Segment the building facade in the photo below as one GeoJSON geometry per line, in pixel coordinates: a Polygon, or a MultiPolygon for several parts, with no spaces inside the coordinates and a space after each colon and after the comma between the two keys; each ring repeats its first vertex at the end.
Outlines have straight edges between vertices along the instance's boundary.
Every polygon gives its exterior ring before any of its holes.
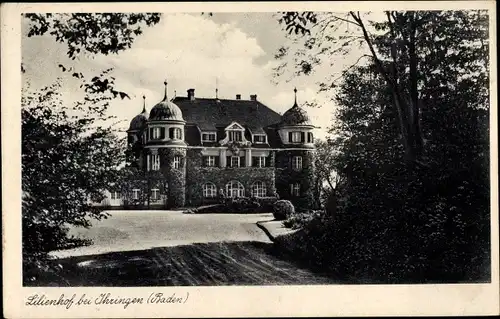
{"type": "Polygon", "coordinates": [[[115,202],[124,203],[116,197],[123,196],[138,200],[163,203],[169,208],[188,206],[198,206],[214,202],[222,195],[228,197],[268,197],[277,196],[281,199],[289,199],[297,206],[308,208],[312,202],[314,166],[313,156],[314,146],[313,125],[304,109],[298,105],[295,88],[295,104],[281,116],[257,100],[257,95],[251,95],[249,100],[242,99],[240,94],[235,99],[197,98],[194,89],[187,90],[187,96],[168,99],[166,82],[164,98],[147,113],[145,99],[142,112],[133,118],[127,131],[128,136],[127,165],[138,173],[133,181],[137,186],[128,188],[124,195],[114,193],[115,202]]]}

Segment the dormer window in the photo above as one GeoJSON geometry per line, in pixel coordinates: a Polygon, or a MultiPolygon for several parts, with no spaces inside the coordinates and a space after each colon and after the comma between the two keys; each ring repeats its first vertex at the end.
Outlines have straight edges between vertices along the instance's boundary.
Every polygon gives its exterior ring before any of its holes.
{"type": "Polygon", "coordinates": [[[243,142],[244,140],[244,136],[245,128],[239,124],[235,122],[234,122],[227,126],[225,130],[227,135],[226,136],[226,142],[243,142]]]}
{"type": "Polygon", "coordinates": [[[214,132],[210,132],[208,133],[202,133],[202,142],[215,142],[216,140],[216,133],[214,132]]]}
{"type": "Polygon", "coordinates": [[[256,134],[252,137],[254,138],[254,143],[259,143],[261,144],[266,143],[266,135],[264,134],[256,134]]]}

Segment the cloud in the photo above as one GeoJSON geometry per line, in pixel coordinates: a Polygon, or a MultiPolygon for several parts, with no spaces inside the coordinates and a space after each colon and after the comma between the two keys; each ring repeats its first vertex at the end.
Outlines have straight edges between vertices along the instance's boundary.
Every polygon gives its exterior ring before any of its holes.
{"type": "MultiPolygon", "coordinates": [[[[248,99],[250,94],[257,94],[260,101],[277,111],[282,113],[293,105],[293,85],[299,84],[299,101],[319,100],[323,108],[307,109],[316,125],[326,128],[330,117],[323,110],[330,108],[329,102],[316,94],[315,84],[310,82],[272,84],[272,67],[277,63],[272,60],[272,52],[267,52],[259,45],[264,37],[266,42],[270,42],[271,35],[265,33],[266,28],[259,26],[259,32],[243,30],[238,23],[220,23],[200,14],[165,14],[158,25],[144,29],[144,33],[138,37],[131,48],[116,55],[104,56],[97,56],[93,59],[82,58],[74,65],[83,70],[94,70],[96,74],[100,70],[110,67],[114,68],[113,74],[117,87],[131,96],[130,100],[115,100],[110,107],[110,113],[124,120],[121,129],[126,130],[128,122],[142,110],[142,95],[146,96],[148,109],[161,100],[164,93],[163,80],[168,79],[169,96],[173,96],[175,90],[177,95],[185,95],[188,88],[196,88],[196,96],[205,97],[214,97],[216,84],[218,81],[219,97],[226,98],[234,98],[236,94],[241,94],[244,99],[248,99]],[[262,63],[262,59],[267,58],[267,63],[262,63]]],[[[49,82],[51,77],[56,78],[58,60],[67,61],[64,45],[58,44],[48,37],[24,38],[26,60],[31,78],[37,78],[37,82],[49,82]],[[48,56],[51,64],[44,60],[44,71],[36,67],[48,56]]],[[[67,85],[76,85],[74,81],[68,81],[67,85]]]]}

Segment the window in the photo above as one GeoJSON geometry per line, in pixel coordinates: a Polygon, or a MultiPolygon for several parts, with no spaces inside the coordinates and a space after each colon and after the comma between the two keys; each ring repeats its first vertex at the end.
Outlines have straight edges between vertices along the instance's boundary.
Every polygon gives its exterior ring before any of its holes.
{"type": "Polygon", "coordinates": [[[266,187],[265,183],[258,181],[260,182],[255,182],[252,186],[252,196],[257,197],[265,197],[266,195],[266,187]]]}
{"type": "Polygon", "coordinates": [[[300,196],[300,184],[298,183],[294,183],[290,185],[290,192],[292,196],[300,196]]]}
{"type": "Polygon", "coordinates": [[[160,158],[158,154],[153,154],[151,158],[152,162],[152,170],[159,170],[160,168],[160,158]]]}
{"type": "Polygon", "coordinates": [[[216,141],[216,133],[203,133],[202,136],[202,141],[205,142],[212,142],[216,141]]]}
{"type": "Polygon", "coordinates": [[[302,157],[300,156],[294,156],[292,159],[292,169],[298,171],[302,169],[302,157]]]}
{"type": "Polygon", "coordinates": [[[216,160],[215,162],[216,157],[214,156],[206,156],[204,159],[204,165],[207,167],[214,167],[216,164],[216,160]]]}
{"type": "Polygon", "coordinates": [[[159,127],[155,127],[153,128],[152,129],[152,139],[160,139],[161,137],[161,128],[159,127]]]}
{"type": "Polygon", "coordinates": [[[302,132],[290,132],[290,142],[294,143],[298,143],[302,142],[302,132]]]}
{"type": "Polygon", "coordinates": [[[226,193],[228,197],[232,198],[239,197],[243,197],[244,195],[244,188],[242,184],[240,182],[236,181],[232,181],[227,184],[226,185],[226,193]]]}
{"type": "Polygon", "coordinates": [[[308,141],[306,142],[310,143],[314,143],[313,133],[309,132],[307,133],[308,139],[307,137],[308,141]]]}
{"type": "Polygon", "coordinates": [[[267,166],[266,165],[266,157],[264,156],[256,156],[258,157],[254,157],[254,166],[259,168],[267,166]]]}
{"type": "Polygon", "coordinates": [[[181,160],[182,160],[181,156],[174,156],[173,165],[173,166],[175,169],[179,169],[181,166],[181,160]]]}
{"type": "Polygon", "coordinates": [[[133,189],[132,192],[132,197],[134,200],[138,200],[139,198],[140,189],[133,189]]]}
{"type": "Polygon", "coordinates": [[[217,196],[217,190],[215,185],[211,183],[207,183],[203,185],[203,197],[208,198],[212,198],[217,196]]]}
{"type": "Polygon", "coordinates": [[[238,142],[242,141],[242,132],[240,131],[229,131],[229,141],[233,142],[234,141],[238,142]]]}
{"type": "Polygon", "coordinates": [[[238,156],[231,156],[231,167],[240,167],[240,157],[238,156]]]}
{"type": "Polygon", "coordinates": [[[110,195],[111,195],[111,199],[114,200],[120,199],[120,193],[119,193],[115,191],[116,192],[111,192],[110,195]]]}
{"type": "Polygon", "coordinates": [[[160,198],[160,190],[158,189],[151,189],[151,200],[154,201],[158,201],[160,198]]]}
{"type": "Polygon", "coordinates": [[[179,140],[182,139],[182,133],[181,129],[177,127],[174,127],[170,129],[170,138],[175,140],[179,140]]]}
{"type": "Polygon", "coordinates": [[[266,135],[260,134],[258,135],[254,135],[254,143],[266,143],[266,135]]]}

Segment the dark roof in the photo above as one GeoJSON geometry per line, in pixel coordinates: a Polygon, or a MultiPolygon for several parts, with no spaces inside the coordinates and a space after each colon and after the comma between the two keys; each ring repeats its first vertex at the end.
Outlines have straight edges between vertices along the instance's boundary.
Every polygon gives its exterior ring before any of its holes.
{"type": "MultiPolygon", "coordinates": [[[[269,137],[269,145],[263,147],[278,147],[281,143],[279,138],[275,129],[276,125],[281,122],[281,115],[260,102],[251,100],[235,100],[208,98],[196,98],[192,101],[187,97],[176,97],[172,102],[176,104],[182,112],[183,117],[186,122],[186,142],[190,145],[201,145],[200,135],[196,128],[190,125],[197,125],[201,131],[217,131],[217,141],[224,138],[224,128],[235,121],[247,129],[246,136],[249,140],[248,129],[253,133],[267,133],[269,137]]],[[[207,146],[212,143],[204,143],[202,144],[207,146]]]]}
{"type": "Polygon", "coordinates": [[[176,97],[173,101],[181,110],[184,118],[187,123],[196,124],[202,131],[209,130],[215,131],[217,127],[230,125],[234,120],[244,126],[255,129],[263,128],[281,121],[281,115],[258,101],[244,100],[236,100],[205,98],[195,98],[193,101],[186,97],[176,97]]]}

